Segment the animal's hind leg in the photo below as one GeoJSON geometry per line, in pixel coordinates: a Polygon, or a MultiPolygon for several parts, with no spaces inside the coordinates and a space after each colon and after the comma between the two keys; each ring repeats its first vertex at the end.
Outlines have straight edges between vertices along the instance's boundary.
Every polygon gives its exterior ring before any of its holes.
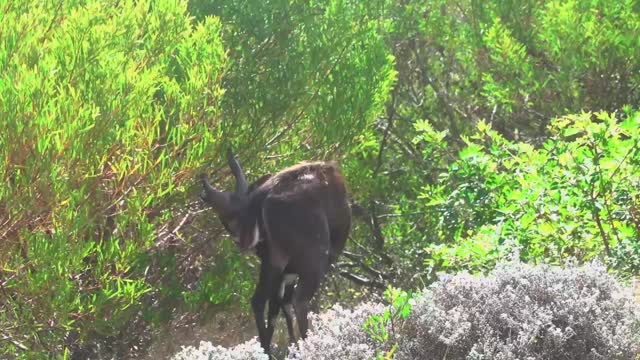
{"type": "Polygon", "coordinates": [[[328,269],[330,248],[329,241],[329,232],[325,217],[321,216],[316,224],[316,235],[319,239],[317,246],[308,248],[305,258],[307,261],[304,268],[299,274],[299,280],[294,295],[294,304],[296,316],[301,337],[305,339],[308,329],[308,313],[310,309],[310,301],[316,293],[328,269]]]}
{"type": "Polygon", "coordinates": [[[268,312],[266,329],[265,334],[265,341],[268,345],[271,343],[273,334],[275,329],[275,323],[279,314],[281,309],[284,313],[286,321],[289,338],[291,343],[295,342],[295,338],[293,326],[293,321],[292,304],[295,281],[298,276],[294,274],[282,273],[277,278],[272,289],[268,305],[268,312]]]}
{"type": "Polygon", "coordinates": [[[315,276],[301,277],[299,283],[294,295],[294,306],[301,338],[306,338],[309,324],[308,323],[308,314],[310,307],[310,301],[318,289],[320,282],[320,276],[315,276]]]}
{"type": "Polygon", "coordinates": [[[284,293],[281,302],[282,309],[284,313],[289,337],[289,342],[293,343],[296,341],[294,332],[293,321],[293,304],[294,284],[293,283],[289,284],[285,284],[284,293]]]}
{"type": "MultiPolygon", "coordinates": [[[[332,266],[336,262],[337,258],[342,252],[345,246],[350,230],[350,221],[346,221],[345,223],[340,225],[340,226],[330,230],[330,246],[327,267],[327,273],[332,266]]],[[[320,296],[315,296],[311,302],[311,310],[317,313],[320,311],[320,296]]],[[[323,275],[319,287],[322,288],[327,281],[327,277],[323,275]]]]}

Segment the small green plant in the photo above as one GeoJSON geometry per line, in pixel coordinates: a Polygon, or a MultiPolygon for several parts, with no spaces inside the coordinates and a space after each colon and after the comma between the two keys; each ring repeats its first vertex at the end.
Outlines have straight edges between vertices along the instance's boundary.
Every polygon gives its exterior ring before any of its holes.
{"type": "Polygon", "coordinates": [[[385,299],[388,303],[388,308],[381,314],[373,315],[367,319],[364,325],[364,330],[370,335],[372,339],[382,347],[388,348],[391,343],[391,350],[380,351],[375,357],[380,360],[389,359],[393,359],[394,355],[397,350],[398,342],[397,336],[401,332],[402,324],[408,319],[411,314],[411,307],[413,295],[403,290],[392,287],[388,287],[384,294],[385,299]]]}

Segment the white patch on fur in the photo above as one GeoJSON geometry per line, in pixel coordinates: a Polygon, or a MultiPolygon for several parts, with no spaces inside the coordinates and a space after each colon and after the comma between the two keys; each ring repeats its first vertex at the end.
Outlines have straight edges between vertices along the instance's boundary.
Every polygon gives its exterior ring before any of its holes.
{"type": "Polygon", "coordinates": [[[285,274],[282,281],[279,292],[279,296],[281,300],[284,296],[285,288],[288,285],[292,284],[297,280],[298,276],[299,275],[293,274],[285,274]]]}
{"type": "Polygon", "coordinates": [[[307,173],[300,176],[299,179],[304,180],[312,180],[316,177],[314,175],[310,173],[307,173]]]}
{"type": "Polygon", "coordinates": [[[259,227],[257,223],[256,223],[254,227],[253,238],[249,248],[253,248],[254,247],[258,244],[260,240],[260,236],[259,227]]]}

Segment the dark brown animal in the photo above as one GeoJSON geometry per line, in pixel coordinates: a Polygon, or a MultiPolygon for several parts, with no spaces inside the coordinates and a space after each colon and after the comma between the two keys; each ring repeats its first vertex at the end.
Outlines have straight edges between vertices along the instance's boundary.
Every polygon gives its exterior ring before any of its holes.
{"type": "Polygon", "coordinates": [[[242,251],[255,251],[261,260],[260,276],[252,299],[252,305],[261,344],[267,354],[269,353],[274,321],[280,310],[284,310],[291,342],[295,340],[293,332],[290,305],[293,305],[301,337],[307,337],[309,304],[329,268],[344,248],[351,227],[351,212],[344,179],[337,165],[332,162],[306,162],[287,168],[272,176],[264,176],[249,186],[238,162],[229,151],[228,162],[236,181],[236,192],[219,191],[210,184],[206,176],[202,176],[203,192],[201,198],[213,207],[222,223],[242,251]],[[268,324],[264,320],[264,311],[269,299],[268,324]],[[294,290],[292,277],[297,276],[297,285],[294,290]]]}

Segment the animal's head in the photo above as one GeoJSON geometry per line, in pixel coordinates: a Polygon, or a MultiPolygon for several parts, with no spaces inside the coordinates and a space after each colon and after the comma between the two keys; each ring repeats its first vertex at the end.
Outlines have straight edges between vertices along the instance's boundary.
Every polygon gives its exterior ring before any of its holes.
{"type": "Polygon", "coordinates": [[[229,166],[236,180],[236,186],[234,192],[221,191],[212,186],[205,174],[201,174],[201,181],[203,186],[203,190],[200,196],[202,200],[213,207],[225,229],[229,232],[237,246],[243,251],[251,250],[259,242],[260,238],[256,216],[249,211],[250,194],[249,187],[242,170],[241,166],[235,158],[231,150],[227,154],[229,166]]]}

